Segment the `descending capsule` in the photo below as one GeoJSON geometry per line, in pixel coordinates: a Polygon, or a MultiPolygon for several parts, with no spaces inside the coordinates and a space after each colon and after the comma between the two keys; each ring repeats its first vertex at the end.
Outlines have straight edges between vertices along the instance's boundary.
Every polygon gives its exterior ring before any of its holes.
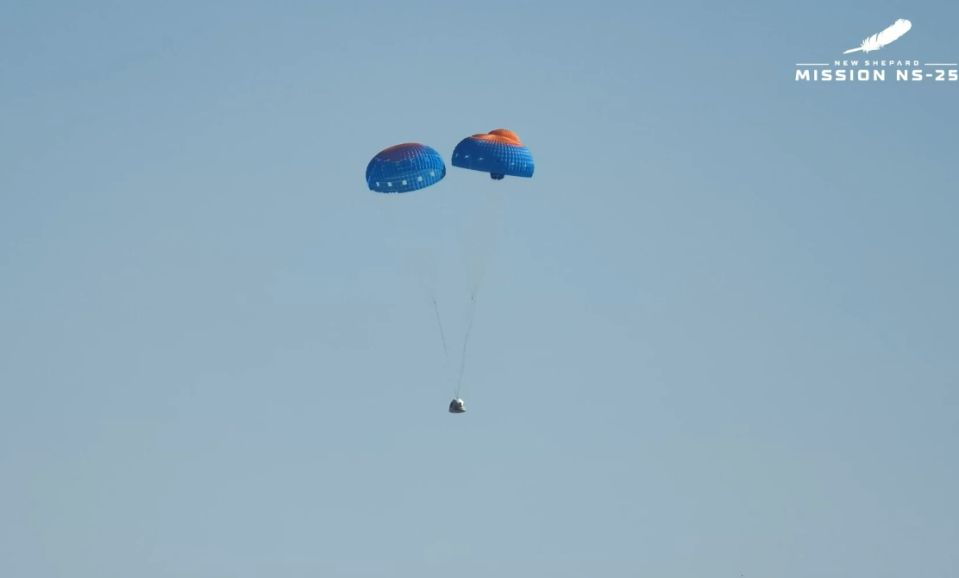
{"type": "Polygon", "coordinates": [[[531,178],[534,171],[534,163],[531,153],[520,141],[515,133],[506,129],[497,129],[485,134],[476,134],[464,139],[455,147],[452,157],[452,166],[489,173],[492,179],[501,180],[506,176],[531,178]]]}
{"type": "Polygon", "coordinates": [[[382,193],[404,193],[419,190],[433,185],[441,181],[446,175],[446,166],[440,154],[431,147],[417,143],[406,143],[393,146],[383,150],[370,161],[366,170],[367,185],[371,191],[382,193]]]}

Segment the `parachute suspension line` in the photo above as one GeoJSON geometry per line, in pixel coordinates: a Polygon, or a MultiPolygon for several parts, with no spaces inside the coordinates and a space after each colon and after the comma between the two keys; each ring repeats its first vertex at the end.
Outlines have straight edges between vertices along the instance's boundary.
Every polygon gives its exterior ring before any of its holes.
{"type": "Polygon", "coordinates": [[[477,220],[472,223],[477,237],[476,241],[478,246],[474,247],[478,254],[471,256],[465,240],[461,238],[464,258],[468,264],[470,281],[471,299],[467,327],[464,339],[461,360],[461,365],[456,387],[455,398],[459,399],[465,367],[466,355],[474,317],[477,297],[485,276],[487,263],[491,249],[487,245],[495,245],[496,215],[502,208],[503,196],[495,193],[484,195],[485,199],[480,201],[482,208],[473,214],[477,220]],[[483,239],[490,235],[495,239],[483,239]]]}
{"type": "Polygon", "coordinates": [[[466,354],[467,346],[473,322],[476,300],[476,294],[474,293],[471,298],[471,302],[469,318],[467,329],[464,340],[461,358],[461,366],[459,374],[455,396],[458,400],[465,366],[466,354]]]}
{"type": "Polygon", "coordinates": [[[433,300],[434,310],[436,314],[436,317],[445,354],[447,371],[448,377],[450,373],[450,367],[448,350],[443,329],[436,299],[434,296],[433,300]]]}
{"type": "Polygon", "coordinates": [[[446,380],[452,383],[452,374],[447,345],[436,298],[435,291],[425,278],[431,275],[421,269],[428,269],[429,265],[418,261],[414,256],[415,250],[403,243],[399,242],[402,237],[397,222],[397,217],[389,204],[398,200],[389,197],[381,203],[386,222],[388,221],[397,241],[394,246],[398,252],[402,254],[401,260],[406,262],[416,280],[417,284],[430,298],[433,304],[442,342],[446,364],[446,380]]]}
{"type": "Polygon", "coordinates": [[[386,198],[381,205],[386,219],[395,236],[393,245],[400,254],[399,258],[408,269],[408,273],[414,277],[416,283],[425,294],[433,295],[434,290],[431,286],[431,280],[427,279],[432,274],[428,271],[429,265],[416,257],[417,249],[406,243],[401,242],[402,237],[400,228],[397,223],[398,217],[394,213],[395,209],[389,206],[393,202],[398,202],[397,198],[386,198]]]}

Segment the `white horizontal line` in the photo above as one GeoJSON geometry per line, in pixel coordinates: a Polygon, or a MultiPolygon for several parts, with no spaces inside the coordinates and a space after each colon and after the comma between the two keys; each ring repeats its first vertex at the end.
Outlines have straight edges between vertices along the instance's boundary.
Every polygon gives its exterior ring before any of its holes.
{"type": "Polygon", "coordinates": [[[926,63],[925,66],[957,66],[957,64],[955,63],[926,63]]]}
{"type": "Polygon", "coordinates": [[[811,63],[797,63],[796,66],[829,66],[829,64],[811,63]]]}

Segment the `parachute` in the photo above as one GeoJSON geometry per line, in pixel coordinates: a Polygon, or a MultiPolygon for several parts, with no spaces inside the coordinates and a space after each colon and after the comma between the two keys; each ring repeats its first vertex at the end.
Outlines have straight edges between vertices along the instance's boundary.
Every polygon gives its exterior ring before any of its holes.
{"type": "Polygon", "coordinates": [[[534,170],[534,163],[531,153],[521,142],[515,132],[505,129],[497,129],[485,134],[475,134],[462,140],[453,150],[452,165],[456,167],[488,173],[493,180],[501,180],[506,176],[532,178],[534,170]]]}
{"type": "Polygon", "coordinates": [[[390,147],[380,152],[369,162],[366,172],[367,185],[371,191],[382,193],[404,193],[419,190],[437,184],[446,176],[446,166],[440,154],[429,146],[417,143],[406,143],[390,147]]]}
{"type": "MultiPolygon", "coordinates": [[[[484,273],[494,227],[491,213],[497,209],[498,192],[487,187],[457,186],[457,194],[394,195],[390,193],[410,193],[434,186],[446,178],[447,170],[442,157],[435,149],[421,143],[405,143],[386,148],[371,159],[366,170],[367,187],[373,192],[382,193],[384,211],[398,237],[396,244],[401,251],[408,250],[411,261],[417,263],[420,274],[437,266],[425,254],[443,247],[443,243],[427,242],[416,248],[414,243],[432,228],[440,201],[460,204],[457,214],[468,218],[473,225],[456,227],[466,237],[471,237],[473,247],[464,239],[463,255],[469,283],[469,311],[462,348],[458,378],[453,379],[454,397],[449,409],[450,413],[465,413],[465,405],[460,396],[468,343],[472,328],[477,295],[484,273]],[[390,210],[404,210],[403,218],[395,219],[390,210]],[[469,203],[483,203],[487,210],[469,203]],[[403,235],[399,234],[399,228],[407,228],[403,235]]],[[[489,173],[493,180],[502,180],[505,176],[532,177],[533,157],[514,132],[498,129],[486,134],[474,135],[460,142],[453,152],[453,166],[489,173]]],[[[424,288],[430,294],[446,359],[447,372],[451,372],[449,352],[433,280],[421,278],[424,288]]]]}

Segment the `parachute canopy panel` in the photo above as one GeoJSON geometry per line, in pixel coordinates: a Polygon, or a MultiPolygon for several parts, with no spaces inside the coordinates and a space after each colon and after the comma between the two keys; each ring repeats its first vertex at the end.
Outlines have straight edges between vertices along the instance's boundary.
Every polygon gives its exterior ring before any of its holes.
{"type": "Polygon", "coordinates": [[[510,176],[531,178],[534,171],[534,163],[531,153],[520,141],[515,133],[506,129],[497,129],[485,134],[476,134],[464,139],[455,147],[452,157],[452,165],[455,167],[489,173],[494,180],[500,180],[505,176],[510,176]]]}
{"type": "Polygon", "coordinates": [[[380,152],[369,162],[366,172],[366,180],[370,190],[381,193],[404,193],[419,190],[434,185],[446,176],[446,166],[440,154],[431,147],[417,143],[406,143],[390,147],[380,152]]]}

